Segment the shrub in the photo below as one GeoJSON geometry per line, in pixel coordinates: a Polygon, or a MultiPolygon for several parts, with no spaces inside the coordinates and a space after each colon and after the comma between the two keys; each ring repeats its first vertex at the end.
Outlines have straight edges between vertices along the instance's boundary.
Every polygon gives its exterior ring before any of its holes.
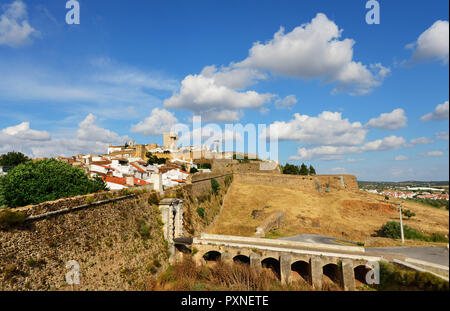
{"type": "Polygon", "coordinates": [[[212,179],[211,180],[211,186],[214,194],[217,195],[220,189],[220,185],[218,181],[214,178],[212,179]]]}
{"type": "Polygon", "coordinates": [[[194,174],[198,172],[198,169],[194,167],[191,167],[190,172],[188,173],[193,174],[194,174]]]}
{"type": "Polygon", "coordinates": [[[159,203],[159,199],[157,193],[153,192],[152,192],[149,197],[148,199],[148,203],[151,205],[158,205],[159,203]]]}
{"type": "Polygon", "coordinates": [[[144,218],[139,218],[138,221],[138,229],[140,236],[144,239],[149,239],[151,236],[151,227],[144,218]]]}
{"type": "Polygon", "coordinates": [[[22,224],[25,220],[26,216],[23,213],[19,212],[12,211],[11,209],[5,209],[0,211],[0,230],[5,230],[11,227],[22,224]]]}
{"type": "Polygon", "coordinates": [[[205,214],[205,208],[203,207],[198,207],[197,210],[198,215],[202,218],[204,218],[205,214]]]}
{"type": "MultiPolygon", "coordinates": [[[[403,227],[404,235],[405,239],[426,241],[429,242],[448,242],[448,238],[440,234],[435,233],[430,236],[424,235],[415,229],[409,227],[405,225],[403,227]]],[[[388,222],[382,226],[380,230],[377,231],[377,235],[383,237],[395,239],[401,238],[400,228],[400,224],[397,222],[388,222]]]]}
{"type": "Polygon", "coordinates": [[[410,210],[406,209],[402,210],[402,215],[408,218],[409,220],[412,217],[416,216],[416,214],[410,210]]]}
{"type": "Polygon", "coordinates": [[[91,193],[107,189],[105,182],[100,178],[89,179],[83,170],[66,163],[54,160],[44,160],[33,162],[30,161],[17,166],[1,179],[1,185],[0,190],[4,199],[9,207],[16,207],[31,204],[36,204],[57,199],[91,193]]]}

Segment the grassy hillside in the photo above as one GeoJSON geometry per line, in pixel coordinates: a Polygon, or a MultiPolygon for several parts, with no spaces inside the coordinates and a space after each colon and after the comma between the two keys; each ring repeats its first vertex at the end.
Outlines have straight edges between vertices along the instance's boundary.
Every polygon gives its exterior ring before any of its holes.
{"type": "MultiPolygon", "coordinates": [[[[329,193],[314,193],[292,190],[281,187],[240,183],[235,181],[224,203],[223,211],[216,220],[213,226],[209,229],[209,233],[247,236],[253,236],[256,228],[261,222],[261,218],[255,219],[252,215],[256,209],[266,214],[278,210],[286,211],[286,218],[285,225],[275,233],[275,237],[309,233],[327,235],[359,242],[363,242],[388,221],[398,221],[399,213],[392,203],[401,202],[394,200],[385,201],[384,197],[364,192],[333,191],[329,193]]],[[[437,233],[447,235],[449,230],[449,215],[448,211],[426,206],[412,202],[403,202],[403,207],[410,210],[417,215],[408,220],[406,218],[403,223],[426,234],[437,233]]]]}

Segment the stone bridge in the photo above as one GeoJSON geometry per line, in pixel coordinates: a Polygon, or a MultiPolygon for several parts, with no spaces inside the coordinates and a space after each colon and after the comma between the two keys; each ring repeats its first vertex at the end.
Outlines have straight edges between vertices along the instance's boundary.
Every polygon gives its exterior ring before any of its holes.
{"type": "Polygon", "coordinates": [[[216,261],[220,260],[231,263],[236,262],[248,264],[259,273],[264,268],[270,268],[280,279],[285,284],[290,282],[294,273],[299,275],[317,289],[322,289],[322,278],[324,274],[345,290],[356,290],[355,279],[366,284],[366,276],[375,262],[382,260],[380,257],[366,256],[364,247],[334,245],[298,242],[285,240],[278,240],[219,235],[203,234],[197,238],[184,238],[183,231],[183,219],[182,200],[166,198],[160,202],[160,208],[164,225],[164,235],[169,244],[169,249],[171,254],[170,261],[173,262],[182,258],[183,253],[192,253],[195,261],[199,264],[203,264],[209,261],[216,261]]]}
{"type": "Polygon", "coordinates": [[[324,274],[345,290],[356,290],[355,279],[366,284],[366,276],[374,262],[380,261],[381,257],[366,256],[362,247],[306,243],[281,240],[275,240],[256,238],[202,234],[200,238],[194,238],[192,242],[192,249],[195,253],[193,257],[196,262],[200,264],[209,261],[222,260],[229,263],[238,262],[248,264],[258,272],[262,272],[262,267],[271,269],[280,279],[284,283],[289,283],[295,274],[299,275],[317,289],[322,289],[322,278],[324,274]]]}

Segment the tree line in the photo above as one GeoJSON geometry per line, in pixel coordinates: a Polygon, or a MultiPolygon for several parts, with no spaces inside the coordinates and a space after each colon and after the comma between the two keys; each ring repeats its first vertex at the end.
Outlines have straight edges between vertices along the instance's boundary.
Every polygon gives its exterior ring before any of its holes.
{"type": "Polygon", "coordinates": [[[310,175],[316,175],[316,171],[314,167],[310,164],[309,168],[303,163],[299,166],[286,163],[286,165],[282,166],[281,165],[282,174],[299,175],[307,176],[310,175]]]}

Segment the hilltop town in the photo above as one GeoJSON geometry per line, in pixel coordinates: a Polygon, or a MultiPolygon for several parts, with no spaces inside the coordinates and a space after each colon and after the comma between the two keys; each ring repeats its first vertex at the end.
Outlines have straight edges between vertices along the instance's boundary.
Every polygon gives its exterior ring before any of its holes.
{"type": "MultiPolygon", "coordinates": [[[[91,178],[100,177],[105,181],[108,188],[112,190],[118,190],[135,187],[143,187],[154,190],[159,193],[163,193],[163,191],[181,184],[189,183],[191,175],[195,173],[210,173],[213,165],[220,170],[228,166],[230,170],[233,163],[239,163],[238,158],[250,163],[249,157],[259,164],[264,163],[277,165],[271,160],[259,160],[257,156],[245,153],[231,152],[221,152],[209,146],[196,146],[178,147],[178,135],[171,133],[163,133],[163,146],[154,143],[146,144],[136,144],[133,139],[121,146],[110,145],[105,154],[98,155],[88,154],[80,154],[69,157],[61,156],[55,156],[56,160],[68,163],[75,167],[79,167],[91,178]]],[[[5,174],[12,167],[0,169],[5,174]]],[[[41,159],[33,159],[36,161],[41,159]]]]}

